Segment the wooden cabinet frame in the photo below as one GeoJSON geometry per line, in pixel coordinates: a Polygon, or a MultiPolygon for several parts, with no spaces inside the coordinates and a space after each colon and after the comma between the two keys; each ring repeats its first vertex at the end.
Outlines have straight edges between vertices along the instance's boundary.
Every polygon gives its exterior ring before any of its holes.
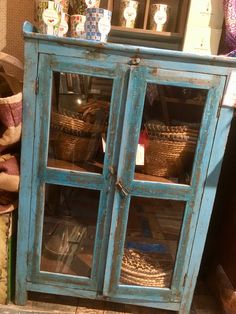
{"type": "Polygon", "coordinates": [[[20,198],[19,207],[16,294],[16,302],[23,305],[27,299],[27,291],[33,291],[81,297],[95,298],[172,310],[184,314],[189,313],[192,298],[200,264],[210,218],[233,110],[228,102],[220,106],[224,91],[230,93],[226,85],[228,80],[230,89],[235,76],[236,61],[232,59],[206,57],[162,50],[112,44],[103,44],[68,38],[57,38],[34,33],[31,25],[27,22],[24,26],[26,67],[24,93],[24,100],[20,198]],[[46,165],[49,121],[50,83],[53,71],[88,74],[99,73],[98,76],[113,78],[115,82],[111,106],[113,111],[108,139],[109,151],[105,158],[103,175],[51,168],[46,165]],[[134,179],[135,151],[137,143],[146,86],[148,82],[195,88],[202,88],[208,91],[193,169],[193,177],[189,185],[158,182],[152,182],[147,179],[138,180],[134,179]],[[96,256],[90,278],[41,271],[39,265],[42,228],[43,203],[44,191],[43,187],[45,183],[82,187],[98,190],[103,194],[99,204],[99,229],[97,233],[98,241],[94,251],[96,256]],[[185,211],[172,281],[169,288],[153,288],[119,284],[119,276],[122,251],[128,216],[130,196],[141,196],[145,198],[156,198],[185,201],[187,205],[185,211]],[[125,189],[119,189],[119,182],[125,189]]]}

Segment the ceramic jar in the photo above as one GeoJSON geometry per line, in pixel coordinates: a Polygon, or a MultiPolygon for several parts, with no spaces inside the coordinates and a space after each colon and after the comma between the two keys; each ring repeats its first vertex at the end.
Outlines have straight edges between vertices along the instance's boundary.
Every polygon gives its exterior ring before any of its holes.
{"type": "Polygon", "coordinates": [[[85,25],[86,17],[85,15],[77,14],[76,15],[72,15],[70,18],[70,33],[71,37],[85,38],[86,36],[85,29],[85,25]]]}
{"type": "Polygon", "coordinates": [[[121,3],[120,11],[119,24],[120,26],[130,28],[134,28],[135,26],[135,25],[137,14],[139,3],[138,1],[130,0],[122,0],[121,3]]]}
{"type": "Polygon", "coordinates": [[[86,37],[88,40],[92,40],[106,42],[109,33],[111,28],[111,22],[112,12],[108,10],[101,8],[87,8],[86,11],[86,20],[85,25],[86,37]]]}
{"type": "Polygon", "coordinates": [[[37,13],[38,21],[38,29],[40,33],[51,35],[61,36],[65,36],[68,30],[68,26],[69,18],[67,14],[68,10],[69,2],[69,0],[60,0],[50,1],[40,0],[38,3],[38,9],[37,13]]]}
{"type": "Polygon", "coordinates": [[[150,29],[154,31],[158,31],[162,32],[167,30],[168,26],[168,23],[170,15],[170,6],[166,4],[154,4],[151,6],[150,23],[150,29]]]}

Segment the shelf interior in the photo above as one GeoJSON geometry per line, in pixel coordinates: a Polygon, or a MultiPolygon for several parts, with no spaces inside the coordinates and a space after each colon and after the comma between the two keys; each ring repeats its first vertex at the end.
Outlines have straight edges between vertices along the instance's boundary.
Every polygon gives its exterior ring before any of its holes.
{"type": "MultiPolygon", "coordinates": [[[[83,163],[82,165],[76,164],[70,162],[57,159],[48,158],[48,167],[61,169],[66,170],[83,172],[87,172],[98,173],[102,174],[103,168],[103,164],[98,162],[91,162],[83,163]]],[[[175,183],[175,181],[171,179],[166,179],[168,178],[154,176],[138,172],[135,172],[134,177],[135,180],[146,181],[158,182],[165,183],[175,183]]]]}

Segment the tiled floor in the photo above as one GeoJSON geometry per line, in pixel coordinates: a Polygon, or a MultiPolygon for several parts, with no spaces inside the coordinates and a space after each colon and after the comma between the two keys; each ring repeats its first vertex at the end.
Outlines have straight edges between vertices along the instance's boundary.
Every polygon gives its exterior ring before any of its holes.
{"type": "MultiPolygon", "coordinates": [[[[56,298],[49,295],[37,295],[37,299],[33,294],[32,300],[28,301],[27,305],[23,307],[16,306],[12,304],[5,306],[0,306],[0,314],[25,314],[29,313],[36,314],[129,314],[171,314],[175,312],[153,309],[144,307],[120,304],[109,302],[97,301],[85,299],[68,298],[64,297],[56,298]],[[60,303],[56,303],[56,300],[60,300],[60,303]]],[[[209,289],[202,283],[198,282],[191,312],[191,314],[223,314],[215,298],[209,293],[209,289]]]]}

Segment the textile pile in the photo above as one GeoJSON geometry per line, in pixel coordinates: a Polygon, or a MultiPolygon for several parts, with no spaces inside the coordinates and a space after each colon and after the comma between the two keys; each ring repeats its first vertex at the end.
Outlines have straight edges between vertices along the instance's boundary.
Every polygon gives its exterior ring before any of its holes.
{"type": "Polygon", "coordinates": [[[23,66],[19,60],[0,51],[0,214],[12,212],[17,207],[20,176],[19,160],[20,152],[20,143],[22,123],[22,77],[11,72],[10,74],[9,69],[14,68],[23,71],[23,66]]]}

